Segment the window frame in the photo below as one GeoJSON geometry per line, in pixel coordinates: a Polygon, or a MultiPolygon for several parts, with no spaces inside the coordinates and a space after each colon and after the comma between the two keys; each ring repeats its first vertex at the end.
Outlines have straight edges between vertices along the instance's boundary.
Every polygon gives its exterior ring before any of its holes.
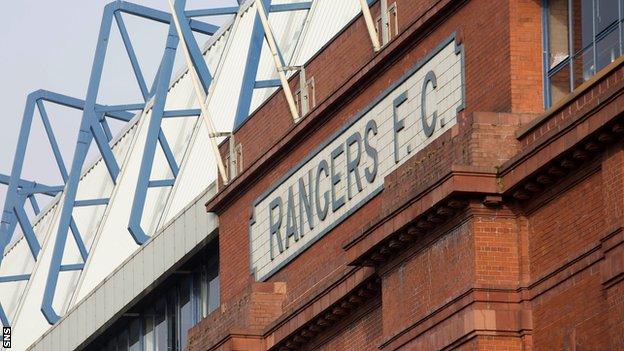
{"type": "Polygon", "coordinates": [[[548,108],[558,101],[552,101],[551,80],[552,77],[567,67],[569,71],[568,88],[568,94],[575,90],[575,79],[574,62],[576,57],[591,48],[592,52],[592,69],[590,77],[598,74],[597,65],[598,60],[596,44],[613,32],[617,31],[619,39],[619,57],[624,55],[624,0],[617,0],[618,12],[618,16],[617,21],[609,25],[599,33],[596,33],[596,8],[597,0],[591,0],[592,18],[592,34],[591,43],[586,46],[579,49],[575,50],[573,43],[574,38],[573,9],[573,4],[574,0],[567,0],[568,50],[568,54],[566,58],[557,63],[554,67],[550,68],[550,44],[549,39],[550,35],[549,20],[549,4],[551,0],[542,0],[542,42],[543,64],[543,77],[544,107],[548,108]]]}

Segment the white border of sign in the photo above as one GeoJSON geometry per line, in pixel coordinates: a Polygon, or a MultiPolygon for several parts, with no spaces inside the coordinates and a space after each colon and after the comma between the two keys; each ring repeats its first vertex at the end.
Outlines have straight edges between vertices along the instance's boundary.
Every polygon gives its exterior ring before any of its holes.
{"type": "MultiPolygon", "coordinates": [[[[253,229],[256,224],[256,210],[259,204],[264,204],[269,197],[279,190],[288,180],[322,152],[326,150],[337,139],[345,135],[353,126],[381,103],[391,98],[396,106],[398,100],[405,101],[407,90],[403,92],[398,90],[411,78],[421,73],[421,68],[430,63],[436,58],[438,54],[452,47],[452,51],[459,61],[460,79],[459,88],[452,87],[460,90],[459,100],[450,102],[456,107],[453,116],[446,115],[447,120],[440,121],[442,126],[421,145],[417,145],[415,150],[411,150],[409,145],[406,150],[389,171],[396,169],[407,159],[410,152],[417,152],[455,124],[457,113],[464,109],[465,99],[464,56],[463,46],[456,43],[454,33],[418,62],[399,79],[377,97],[347,123],[317,147],[255,200],[252,206],[249,228],[250,268],[256,280],[263,281],[267,279],[287,264],[369,201],[383,190],[383,177],[387,174],[377,174],[378,179],[367,185],[375,187],[366,191],[359,197],[353,196],[355,204],[351,204],[343,211],[336,210],[338,216],[328,215],[328,225],[322,228],[321,232],[307,233],[308,237],[301,236],[301,243],[293,244],[293,250],[287,253],[288,247],[282,254],[281,249],[279,255],[283,257],[271,258],[269,263],[259,267],[254,260],[254,252],[260,248],[254,244],[254,234],[253,229]],[[270,269],[264,269],[270,265],[270,269]],[[278,263],[273,263],[274,259],[278,263]]],[[[260,232],[255,235],[267,235],[273,245],[273,237],[268,233],[260,232]]],[[[406,141],[401,141],[401,147],[405,149],[406,141]]],[[[426,78],[420,76],[420,81],[429,79],[429,73],[426,78]]],[[[266,250],[266,242],[262,242],[262,247],[266,250]]],[[[395,138],[398,138],[398,131],[395,131],[395,138]]],[[[266,227],[265,222],[262,227],[266,227]]]]}

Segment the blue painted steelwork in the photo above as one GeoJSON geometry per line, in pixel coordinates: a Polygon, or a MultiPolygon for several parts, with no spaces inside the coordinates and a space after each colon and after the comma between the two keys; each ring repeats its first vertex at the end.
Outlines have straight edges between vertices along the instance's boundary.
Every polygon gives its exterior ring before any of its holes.
{"type": "Polygon", "coordinates": [[[205,9],[189,10],[184,12],[185,16],[189,18],[196,17],[212,16],[227,15],[234,15],[238,13],[239,7],[224,7],[222,8],[213,8],[205,9]]]}
{"type": "Polygon", "coordinates": [[[74,202],[74,206],[76,207],[93,206],[106,205],[110,202],[108,198],[102,198],[104,199],[99,199],[81,200],[77,200],[74,202]]]}
{"type": "MultiPolygon", "coordinates": [[[[130,233],[138,244],[144,243],[149,237],[140,226],[148,188],[173,186],[180,169],[161,127],[162,118],[197,117],[202,113],[199,109],[165,111],[165,104],[179,39],[185,40],[196,72],[207,94],[212,80],[212,76],[192,32],[212,35],[218,30],[217,26],[192,19],[191,17],[237,14],[239,7],[229,7],[184,11],[186,0],[176,0],[175,6],[183,37],[178,38],[170,13],[122,1],[115,1],[105,6],[87,92],[86,99],[82,100],[43,90],[35,91],[28,96],[18,140],[18,145],[10,176],[0,175],[0,183],[9,186],[0,228],[0,248],[3,252],[10,241],[17,223],[21,226],[28,245],[35,261],[41,249],[24,208],[27,199],[37,215],[41,211],[33,194],[54,196],[64,190],[64,196],[41,308],[46,319],[53,325],[60,317],[52,306],[60,272],[83,270],[89,253],[73,217],[73,209],[77,206],[108,206],[109,199],[76,200],[78,184],[90,144],[95,141],[112,181],[116,182],[120,169],[109,144],[113,137],[106,118],[129,122],[136,114],[130,111],[143,111],[148,101],[153,102],[146,140],[128,228],[130,233]],[[97,105],[97,100],[113,18],[117,25],[136,80],[144,102],[134,104],[112,105],[97,105]],[[121,13],[168,24],[169,28],[166,47],[158,70],[150,89],[146,83],[121,13]],[[64,184],[57,186],[48,186],[21,179],[25,153],[35,108],[39,111],[60,174],[64,184]],[[80,128],[71,166],[67,169],[51,126],[44,102],[49,102],[83,111],[80,128]],[[157,142],[161,148],[173,175],[172,179],[150,180],[157,142]],[[72,234],[83,262],[72,264],[61,264],[69,230],[72,234]]],[[[256,15],[235,123],[237,126],[248,117],[253,88],[280,86],[278,80],[256,81],[258,67],[264,34],[261,22],[256,15]]],[[[266,8],[274,12],[310,10],[311,1],[294,4],[271,5],[271,0],[262,0],[266,8]]],[[[30,274],[0,277],[0,283],[4,282],[30,279],[30,274]]],[[[0,321],[4,325],[10,325],[4,309],[0,303],[0,321]]],[[[243,0],[237,0],[239,6],[243,0]]]]}
{"type": "MultiPolygon", "coordinates": [[[[249,115],[259,64],[264,36],[264,30],[258,14],[256,13],[246,62],[243,77],[239,99],[235,116],[234,127],[236,129],[246,120],[249,115]]],[[[271,0],[262,0],[263,4],[265,8],[270,8],[271,4],[271,0]]]]}
{"type": "MultiPolygon", "coordinates": [[[[234,124],[234,129],[236,129],[246,120],[250,113],[251,103],[254,89],[281,87],[280,81],[276,79],[266,80],[256,80],[265,33],[258,14],[256,14],[253,27],[241,88],[234,124]]],[[[271,5],[271,0],[261,0],[265,9],[269,9],[268,12],[278,12],[310,10],[312,6],[312,1],[296,3],[282,4],[271,5]]],[[[277,53],[282,66],[286,66],[285,61],[278,47],[277,53]]]]}
{"type": "Polygon", "coordinates": [[[10,282],[14,282],[27,280],[30,278],[30,274],[22,274],[20,275],[16,275],[0,277],[0,283],[10,282]]]}
{"type": "Polygon", "coordinates": [[[141,225],[141,221],[148,189],[156,187],[169,187],[173,185],[180,169],[160,127],[162,118],[198,116],[202,113],[199,109],[193,109],[173,111],[164,111],[168,84],[171,74],[171,66],[176,48],[172,42],[174,38],[184,40],[188,49],[191,60],[205,93],[208,94],[209,88],[213,78],[207,66],[203,55],[191,31],[189,16],[208,16],[228,14],[234,14],[238,11],[238,7],[185,11],[186,0],[176,0],[174,4],[180,25],[183,38],[179,38],[171,32],[175,27],[170,28],[170,34],[167,48],[158,72],[158,83],[153,91],[156,99],[153,108],[144,149],[129,222],[128,229],[138,244],[144,243],[149,237],[141,225]],[[150,181],[157,141],[159,143],[173,175],[173,179],[150,181]]]}
{"type": "Polygon", "coordinates": [[[199,47],[197,42],[194,38],[189,23],[190,21],[186,18],[184,13],[186,2],[186,0],[175,0],[175,8],[183,38],[180,39],[185,40],[191,59],[201,83],[206,93],[208,92],[208,88],[212,80],[212,76],[209,71],[200,48],[199,47]]]}
{"type": "Polygon", "coordinates": [[[186,109],[184,110],[173,110],[165,111],[163,115],[164,118],[187,117],[194,116],[198,116],[202,113],[200,109],[186,109]]]}
{"type": "Polygon", "coordinates": [[[270,5],[270,12],[285,12],[290,11],[307,10],[311,9],[312,4],[311,0],[307,2],[291,3],[270,5]]]}
{"type": "MultiPolygon", "coordinates": [[[[131,110],[141,110],[145,108],[145,103],[121,105],[104,106],[96,104],[113,18],[117,24],[138,85],[145,101],[154,99],[146,145],[151,145],[159,142],[174,176],[178,174],[179,168],[160,125],[164,113],[165,101],[171,76],[177,43],[177,35],[171,35],[172,25],[171,14],[138,5],[120,1],[116,1],[107,5],[104,10],[86,99],[84,104],[79,136],[71,168],[66,182],[65,195],[41,309],[48,322],[53,323],[60,318],[52,306],[59,273],[68,270],[83,270],[84,263],[69,266],[61,265],[68,230],[72,230],[84,262],[88,258],[88,252],[77,231],[72,215],[73,208],[77,206],[100,206],[108,204],[109,199],[76,200],[78,182],[91,141],[95,141],[114,183],[120,170],[108,145],[111,139],[110,130],[102,116],[114,115],[121,120],[119,113],[131,110]],[[125,13],[147,19],[169,24],[170,29],[164,56],[151,89],[147,87],[121,13],[125,13]]],[[[186,20],[183,25],[191,37],[193,31],[210,35],[214,34],[219,28],[213,25],[194,20],[186,20]]],[[[149,236],[134,228],[132,219],[129,225],[130,233],[138,244],[142,244],[149,236]]],[[[195,110],[171,111],[172,117],[184,114],[196,114],[195,110]]],[[[205,84],[209,84],[212,78],[209,73],[199,76],[205,84]]],[[[142,166],[147,159],[153,161],[154,150],[148,150],[147,146],[145,151],[152,156],[144,156],[142,166]]],[[[150,184],[139,180],[136,193],[144,193],[140,189],[150,184]]],[[[141,207],[140,216],[145,199],[144,195],[140,201],[134,201],[141,207]]],[[[199,47],[195,44],[195,55],[202,56],[199,47]]],[[[123,115],[123,120],[129,121],[133,116],[123,115]]]]}
{"type": "Polygon", "coordinates": [[[162,59],[159,74],[159,78],[155,92],[156,99],[152,111],[149,123],[145,145],[132,207],[128,229],[133,237],[137,244],[142,244],[150,238],[141,227],[141,220],[144,209],[145,201],[156,148],[156,144],[162,132],[160,128],[165,105],[167,92],[176,51],[179,39],[176,32],[174,24],[170,24],[168,37],[165,52],[162,59]]]}
{"type": "Polygon", "coordinates": [[[267,88],[280,87],[282,82],[278,79],[272,79],[270,80],[259,80],[255,82],[254,87],[255,88],[257,89],[262,88],[267,88]]]}
{"type": "MultiPolygon", "coordinates": [[[[10,178],[6,176],[0,177],[0,183],[9,184],[7,192],[0,230],[0,249],[2,253],[11,240],[18,218],[18,212],[23,211],[25,201],[31,195],[39,193],[52,196],[63,190],[64,186],[48,186],[22,180],[21,175],[29,136],[36,107],[40,116],[61,177],[66,185],[69,176],[50,123],[50,119],[45,108],[45,102],[76,109],[84,109],[84,101],[64,95],[43,90],[39,90],[29,94],[23,118],[12,170],[10,178]]],[[[107,141],[103,140],[99,145],[102,153],[107,155],[106,164],[112,172],[119,171],[107,141]]],[[[131,117],[126,111],[110,111],[101,115],[120,120],[129,121],[131,117]]],[[[100,123],[89,125],[89,129],[98,134],[98,139],[104,138],[100,123]]],[[[37,248],[36,237],[31,237],[29,243],[32,253],[38,252],[37,248]]],[[[27,216],[23,215],[19,226],[30,226],[27,216]]],[[[24,233],[30,233],[32,229],[23,229],[24,233]]],[[[30,201],[34,203],[31,196],[30,201]]],[[[97,104],[98,108],[103,107],[97,104]]]]}
{"type": "Polygon", "coordinates": [[[164,180],[159,180],[149,181],[148,186],[149,187],[162,187],[173,186],[175,182],[175,179],[166,179],[164,180]]]}
{"type": "MultiPolygon", "coordinates": [[[[142,95],[144,100],[147,101],[149,92],[146,84],[136,56],[135,52],[131,43],[130,38],[121,14],[120,12],[115,12],[114,14],[117,25],[122,38],[122,40],[131,63],[135,77],[137,81],[142,95]]],[[[136,109],[141,109],[144,107],[140,107],[136,109]]]]}
{"type": "MultiPolygon", "coordinates": [[[[201,112],[195,109],[164,111],[165,99],[173,65],[177,43],[177,39],[169,13],[122,1],[116,1],[105,6],[86,99],[82,100],[43,90],[39,90],[29,94],[22,121],[17,148],[10,176],[0,175],[0,184],[8,185],[7,195],[0,225],[0,249],[2,253],[10,242],[17,224],[19,224],[35,261],[42,250],[23,206],[28,199],[36,215],[41,211],[33,194],[54,196],[64,190],[65,195],[41,308],[44,315],[51,324],[60,318],[52,306],[59,272],[82,270],[88,256],[88,251],[72,215],[74,206],[102,206],[108,204],[109,199],[76,200],[77,186],[91,141],[95,141],[113,182],[117,179],[120,169],[109,144],[112,139],[112,134],[105,117],[128,122],[135,116],[129,111],[145,109],[145,103],[118,105],[100,105],[96,103],[113,17],[117,25],[143,99],[147,101],[155,96],[156,100],[152,112],[151,135],[153,143],[159,142],[174,176],[178,175],[179,169],[165,136],[160,127],[160,118],[166,117],[198,116],[201,112]],[[170,30],[164,57],[150,90],[147,86],[121,13],[137,16],[146,19],[169,24],[170,30]],[[20,179],[35,108],[39,111],[48,140],[64,184],[60,186],[48,186],[20,179]],[[75,109],[80,109],[83,113],[71,168],[67,170],[43,102],[48,102],[75,109]],[[68,231],[72,233],[83,262],[71,265],[61,265],[68,231]]],[[[192,31],[212,35],[218,30],[217,26],[192,19],[182,21],[185,35],[192,39],[192,31]]],[[[198,71],[203,85],[207,88],[212,80],[198,46],[193,39],[194,45],[189,45],[194,61],[199,67],[198,71]]],[[[145,183],[145,186],[172,186],[176,178],[145,183]]],[[[28,280],[30,275],[0,277],[0,283],[17,279],[28,280]]],[[[4,310],[0,303],[0,320],[3,325],[10,325],[4,310]]],[[[136,242],[143,242],[145,237],[135,237],[136,242]]],[[[236,7],[225,12],[237,11],[236,7]]],[[[182,8],[185,2],[177,2],[182,8]]],[[[0,263],[4,255],[0,255],[0,263]]]]}
{"type": "MultiPolygon", "coordinates": [[[[115,105],[110,105],[96,106],[95,111],[96,112],[102,112],[106,113],[111,112],[128,111],[137,110],[141,110],[145,107],[145,103],[137,103],[137,104],[115,105]]],[[[146,97],[147,99],[147,95],[146,93],[146,97]]]]}
{"type": "Polygon", "coordinates": [[[79,263],[77,264],[71,264],[61,265],[60,267],[60,271],[71,271],[82,270],[84,267],[84,263],[79,263]]]}

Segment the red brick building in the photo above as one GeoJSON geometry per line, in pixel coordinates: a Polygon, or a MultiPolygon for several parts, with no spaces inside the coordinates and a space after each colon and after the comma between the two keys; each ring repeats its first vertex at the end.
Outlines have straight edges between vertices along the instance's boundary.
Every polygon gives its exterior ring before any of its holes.
{"type": "MultiPolygon", "coordinates": [[[[505,1],[397,0],[392,6],[390,41],[374,53],[362,15],[354,20],[306,65],[306,76],[314,78],[316,106],[297,124],[293,123],[284,95],[276,93],[234,132],[234,141],[242,146],[242,171],[207,204],[207,210],[218,214],[221,306],[189,332],[189,349],[196,350],[624,350],[624,117],[624,60],[621,56],[621,9],[620,1],[532,0],[505,1]]],[[[379,16],[379,1],[371,8],[374,19],[379,16]]],[[[297,77],[290,82],[294,91],[299,85],[297,77]]]]}

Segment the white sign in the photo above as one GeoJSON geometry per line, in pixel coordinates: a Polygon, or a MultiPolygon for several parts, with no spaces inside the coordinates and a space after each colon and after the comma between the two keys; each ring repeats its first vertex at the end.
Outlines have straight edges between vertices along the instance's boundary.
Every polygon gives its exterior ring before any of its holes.
{"type": "Polygon", "coordinates": [[[336,133],[315,150],[254,202],[249,228],[251,267],[257,281],[266,279],[323,236],[382,190],[384,177],[456,123],[457,111],[463,107],[463,63],[461,46],[457,46],[453,37],[448,39],[336,133]]]}

